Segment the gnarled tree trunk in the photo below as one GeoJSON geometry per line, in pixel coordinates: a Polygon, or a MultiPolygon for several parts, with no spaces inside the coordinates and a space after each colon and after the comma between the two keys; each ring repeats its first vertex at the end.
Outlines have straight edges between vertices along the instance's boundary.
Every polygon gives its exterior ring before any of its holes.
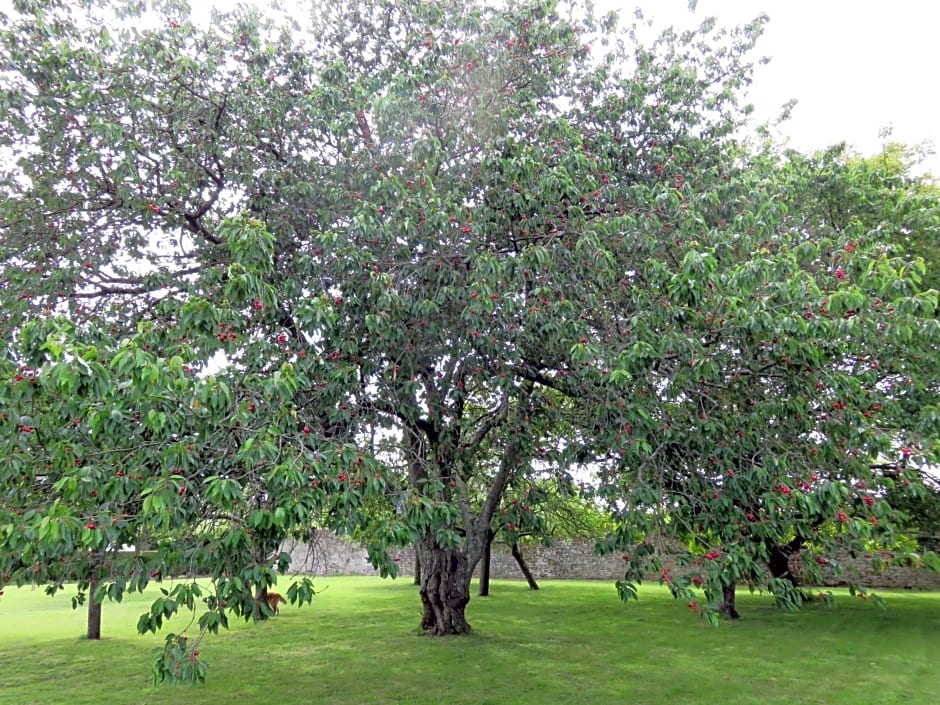
{"type": "Polygon", "coordinates": [[[809,595],[801,589],[799,576],[791,569],[790,562],[791,558],[802,549],[805,541],[802,537],[797,536],[786,544],[779,545],[775,543],[768,543],[769,557],[767,564],[772,577],[776,579],[784,579],[791,583],[798,591],[801,599],[805,602],[811,599],[809,595]]]}
{"type": "MultiPolygon", "coordinates": [[[[514,471],[525,458],[520,454],[524,434],[511,435],[496,472],[490,481],[485,498],[477,512],[473,511],[461,468],[472,460],[474,452],[461,442],[451,427],[445,440],[438,428],[428,423],[417,423],[406,432],[406,441],[411,454],[409,477],[412,487],[425,489],[430,478],[437,477],[441,480],[440,498],[447,502],[455,501],[460,511],[460,519],[451,527],[464,536],[459,547],[441,546],[431,529],[420,536],[417,543],[421,572],[422,629],[431,636],[468,634],[471,628],[466,619],[465,610],[470,601],[470,584],[474,570],[490,540],[492,518],[514,471]],[[455,449],[463,446],[464,457],[459,463],[455,449]]],[[[470,448],[477,449],[491,431],[506,422],[510,408],[510,396],[508,391],[496,413],[490,413],[477,427],[469,444],[470,448]]],[[[513,420],[521,429],[522,418],[529,413],[527,405],[534,387],[534,382],[525,382],[517,394],[513,420]]]]}
{"type": "Polygon", "coordinates": [[[791,582],[794,587],[799,587],[799,581],[798,576],[793,573],[790,567],[790,558],[801,549],[804,541],[801,537],[797,537],[786,544],[778,544],[774,542],[768,542],[767,546],[769,554],[769,559],[767,564],[773,578],[783,578],[791,582]]]}
{"type": "Polygon", "coordinates": [[[421,628],[431,636],[455,635],[468,633],[471,628],[465,617],[465,609],[470,600],[470,584],[475,561],[471,561],[467,554],[459,548],[441,547],[432,536],[423,536],[418,542],[422,573],[422,582],[420,593],[423,609],[421,628]]]}

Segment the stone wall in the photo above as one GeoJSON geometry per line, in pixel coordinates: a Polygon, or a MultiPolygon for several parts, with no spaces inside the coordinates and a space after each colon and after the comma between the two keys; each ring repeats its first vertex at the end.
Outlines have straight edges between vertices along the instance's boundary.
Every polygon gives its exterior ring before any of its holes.
{"type": "Polygon", "coordinates": [[[307,543],[288,539],[282,547],[282,551],[288,551],[291,555],[291,573],[326,576],[339,575],[377,575],[377,571],[369,563],[365,550],[359,545],[326,531],[316,531],[307,543]]]}
{"type": "Polygon", "coordinates": [[[870,557],[859,557],[854,559],[848,556],[842,556],[840,560],[843,567],[843,574],[837,575],[824,569],[824,574],[828,576],[827,585],[835,586],[846,585],[851,582],[873,588],[896,588],[911,589],[940,590],[940,573],[930,571],[923,569],[901,566],[893,566],[877,570],[874,569],[870,557]]]}
{"type": "MultiPolygon", "coordinates": [[[[556,541],[550,548],[539,544],[528,544],[522,549],[525,561],[536,579],[566,579],[615,580],[623,577],[623,564],[620,555],[598,556],[593,553],[593,542],[588,540],[556,541]]],[[[369,563],[365,551],[361,546],[327,532],[316,532],[310,543],[288,542],[283,548],[292,554],[291,572],[324,576],[337,575],[376,575],[377,571],[369,563]]],[[[845,585],[850,576],[857,576],[856,583],[875,588],[899,588],[940,590],[940,573],[904,567],[892,567],[883,571],[873,571],[871,560],[861,556],[856,560],[846,557],[841,561],[848,575],[835,576],[830,574],[829,586],[845,585]]],[[[491,577],[496,578],[523,579],[522,573],[507,546],[494,543],[491,564],[491,577]]],[[[412,575],[414,570],[414,551],[409,549],[393,551],[393,558],[399,566],[399,574],[406,577],[412,575]]]]}

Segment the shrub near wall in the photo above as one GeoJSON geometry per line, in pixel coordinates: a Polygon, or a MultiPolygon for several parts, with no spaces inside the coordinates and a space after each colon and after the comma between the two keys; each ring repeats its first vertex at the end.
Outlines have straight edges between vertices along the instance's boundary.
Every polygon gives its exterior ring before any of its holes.
{"type": "MultiPolygon", "coordinates": [[[[552,545],[530,544],[522,548],[525,560],[536,579],[616,580],[623,577],[623,561],[620,555],[597,556],[594,552],[594,542],[590,540],[559,540],[552,545]]],[[[318,531],[309,542],[287,541],[282,549],[292,553],[291,572],[324,576],[337,575],[376,575],[377,571],[370,565],[364,548],[356,543],[328,532],[318,531]]],[[[940,590],[940,574],[921,569],[898,566],[879,571],[875,570],[870,557],[861,556],[855,559],[845,556],[841,561],[846,574],[837,576],[830,570],[827,574],[827,586],[845,585],[850,578],[866,587],[940,590]]],[[[491,578],[519,579],[523,577],[507,546],[495,543],[492,551],[491,578]]],[[[410,577],[414,570],[414,552],[410,549],[400,549],[392,552],[401,577],[410,577]]],[[[657,576],[649,576],[648,580],[657,581],[657,576]]],[[[681,570],[671,568],[673,573],[678,574],[681,570]]]]}

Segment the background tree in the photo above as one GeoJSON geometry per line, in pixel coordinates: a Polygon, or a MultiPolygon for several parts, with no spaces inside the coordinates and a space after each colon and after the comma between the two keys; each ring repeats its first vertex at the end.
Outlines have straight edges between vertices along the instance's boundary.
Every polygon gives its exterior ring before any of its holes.
{"type": "MultiPolygon", "coordinates": [[[[609,533],[613,525],[606,511],[580,492],[571,478],[560,477],[540,481],[528,482],[525,487],[511,485],[504,496],[502,505],[494,517],[490,543],[502,543],[507,546],[531,589],[538,590],[538,584],[523,556],[523,547],[536,541],[550,547],[556,540],[579,539],[592,541],[609,533]]],[[[488,549],[484,553],[480,566],[479,596],[489,595],[490,553],[488,549]]]]}
{"type": "MultiPolygon", "coordinates": [[[[77,579],[81,601],[87,587],[89,605],[99,605],[104,597],[120,600],[126,590],[141,590],[151,581],[177,575],[209,575],[213,589],[207,594],[193,582],[179,582],[142,617],[138,629],[155,631],[183,605],[193,610],[196,597],[205,597],[205,610],[199,617],[200,635],[226,625],[228,614],[258,619],[270,614],[255,597],[276,580],[274,568],[286,569],[288,557],[278,551],[283,538],[296,532],[306,533],[315,517],[332,516],[334,529],[347,525],[360,497],[385,493],[378,478],[365,485],[340,506],[327,500],[330,483],[345,484],[337,465],[348,466],[350,449],[340,443],[311,445],[308,426],[299,427],[296,410],[280,402],[278,396],[290,394],[294,383],[289,363],[264,378],[240,374],[197,377],[181,355],[193,353],[184,343],[169,351],[181,353],[164,358],[150,351],[154,346],[168,350],[162,331],[151,328],[111,349],[90,341],[108,342],[109,336],[89,325],[80,331],[71,321],[53,318],[24,325],[16,353],[28,366],[17,371],[9,364],[11,382],[4,393],[4,490],[8,500],[0,517],[0,570],[4,583],[47,583],[50,593],[77,579]],[[295,452],[274,452],[290,440],[295,452]],[[254,413],[266,405],[271,413],[254,413]]],[[[160,677],[203,677],[202,666],[193,659],[176,663],[199,646],[173,634],[168,637],[167,659],[158,664],[160,677]]],[[[294,602],[309,601],[313,593],[309,580],[299,580],[286,591],[294,602]]]]}
{"type": "Polygon", "coordinates": [[[887,493],[886,500],[903,514],[901,525],[905,533],[912,535],[921,549],[936,552],[940,549],[940,488],[937,478],[925,473],[922,485],[915,485],[913,493],[909,488],[896,487],[887,493]]]}
{"type": "Polygon", "coordinates": [[[635,596],[632,580],[653,569],[697,610],[709,607],[736,617],[733,598],[736,582],[758,582],[790,608],[800,602],[790,560],[801,557],[800,573],[810,584],[820,580],[820,566],[838,567],[838,549],[864,553],[873,545],[894,546],[898,519],[884,494],[922,483],[912,465],[937,458],[935,405],[914,406],[912,397],[925,402],[936,377],[936,291],[923,288],[924,263],[913,260],[898,240],[921,227],[926,214],[889,205],[906,201],[902,194],[885,195],[883,182],[867,198],[861,194],[872,183],[830,159],[815,164],[793,154],[789,159],[749,160],[720,200],[728,219],[705,230],[681,217],[676,224],[682,253],[648,262],[630,295],[645,297],[646,332],[667,330],[668,320],[681,321],[684,334],[642,340],[625,372],[642,381],[639,393],[655,399],[629,427],[630,439],[611,442],[622,457],[608,472],[616,487],[608,491],[614,501],[626,496],[622,528],[607,547],[628,549],[631,578],[620,585],[623,596],[635,596]],[[850,188],[839,202],[880,203],[874,211],[849,207],[844,223],[831,221],[833,190],[820,191],[818,181],[834,177],[850,188]],[[679,578],[664,561],[678,550],[677,561],[692,567],[679,578]],[[702,586],[710,605],[699,605],[689,587],[702,586]]]}

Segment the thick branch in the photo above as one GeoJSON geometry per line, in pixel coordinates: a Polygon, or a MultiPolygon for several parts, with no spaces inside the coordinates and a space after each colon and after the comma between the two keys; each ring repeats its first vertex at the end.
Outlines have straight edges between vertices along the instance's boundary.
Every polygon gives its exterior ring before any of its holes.
{"type": "MultiPolygon", "coordinates": [[[[500,502],[511,475],[518,465],[518,452],[524,441],[523,434],[512,434],[509,439],[500,462],[499,468],[494,478],[475,522],[475,529],[477,533],[488,530],[493,515],[500,502]]],[[[524,416],[535,385],[527,381],[524,385],[514,413],[517,417],[524,416]]]]}

